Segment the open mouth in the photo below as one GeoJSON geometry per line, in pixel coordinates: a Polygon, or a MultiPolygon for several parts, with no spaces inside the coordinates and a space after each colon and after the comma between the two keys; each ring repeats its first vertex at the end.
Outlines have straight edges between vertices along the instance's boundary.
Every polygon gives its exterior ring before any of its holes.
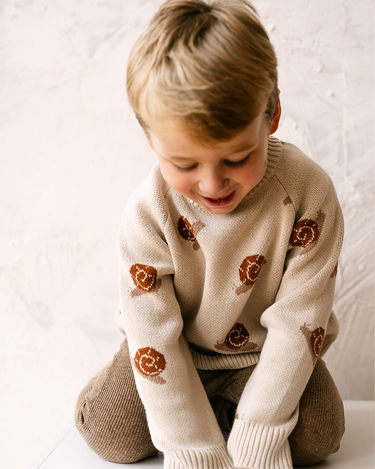
{"type": "Polygon", "coordinates": [[[215,206],[223,206],[228,204],[233,200],[236,191],[233,191],[228,197],[219,199],[213,199],[206,197],[202,196],[204,200],[206,200],[210,205],[215,206]]]}

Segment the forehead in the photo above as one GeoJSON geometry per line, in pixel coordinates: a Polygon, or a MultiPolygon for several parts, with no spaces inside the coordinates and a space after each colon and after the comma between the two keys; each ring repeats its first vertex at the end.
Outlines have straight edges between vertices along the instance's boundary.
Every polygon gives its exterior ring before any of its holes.
{"type": "Polygon", "coordinates": [[[256,117],[246,128],[242,130],[231,139],[223,141],[216,141],[211,138],[204,139],[204,138],[199,139],[193,136],[191,132],[187,128],[172,121],[165,121],[161,123],[152,122],[148,129],[152,146],[159,155],[169,158],[196,158],[202,154],[208,154],[224,156],[231,154],[249,150],[257,145],[262,134],[262,127],[266,121],[264,113],[256,117]]]}

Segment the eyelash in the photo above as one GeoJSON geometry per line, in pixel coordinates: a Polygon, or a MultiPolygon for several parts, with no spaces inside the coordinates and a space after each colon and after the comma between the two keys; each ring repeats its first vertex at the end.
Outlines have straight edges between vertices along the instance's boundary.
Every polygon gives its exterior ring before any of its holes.
{"type": "Polygon", "coordinates": [[[235,168],[243,166],[246,164],[250,156],[250,154],[241,160],[236,162],[226,161],[226,163],[229,167],[233,167],[235,168]]]}
{"type": "Polygon", "coordinates": [[[175,164],[176,169],[181,172],[187,172],[192,171],[195,167],[196,165],[189,167],[180,167],[176,165],[175,164]]]}
{"type": "MultiPolygon", "coordinates": [[[[239,161],[235,162],[230,161],[226,160],[225,162],[229,167],[234,168],[238,168],[244,166],[247,162],[250,156],[250,154],[246,156],[246,157],[239,161]]],[[[176,165],[177,170],[183,172],[188,172],[193,170],[196,166],[197,165],[194,165],[190,167],[184,168],[185,167],[180,167],[176,165]]]]}

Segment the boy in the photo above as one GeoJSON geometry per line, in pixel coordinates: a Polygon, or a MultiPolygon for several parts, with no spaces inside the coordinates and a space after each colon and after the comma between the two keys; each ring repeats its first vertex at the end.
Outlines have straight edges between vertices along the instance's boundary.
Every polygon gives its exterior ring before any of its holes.
{"type": "Polygon", "coordinates": [[[338,258],[343,236],[343,219],[332,183],[325,172],[295,147],[269,136],[277,130],[281,112],[277,84],[276,57],[267,35],[252,7],[244,0],[225,0],[206,3],[201,0],[168,0],[135,45],[128,64],[127,87],[130,103],[159,162],[128,202],[119,235],[119,250],[121,270],[119,324],[127,336],[115,358],[82,392],[77,403],[76,425],[91,448],[104,458],[116,462],[133,462],[163,451],[165,468],[182,469],[291,469],[293,465],[313,465],[338,450],[344,427],[343,405],[335,385],[321,358],[338,333],[337,320],[331,311],[338,258]],[[227,445],[221,430],[230,432],[227,445]]]}

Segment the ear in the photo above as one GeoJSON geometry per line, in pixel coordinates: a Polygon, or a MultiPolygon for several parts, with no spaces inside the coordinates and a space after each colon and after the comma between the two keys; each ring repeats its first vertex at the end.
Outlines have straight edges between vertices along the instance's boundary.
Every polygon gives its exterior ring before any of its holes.
{"type": "Polygon", "coordinates": [[[152,142],[151,137],[148,131],[143,128],[145,127],[142,127],[142,129],[147,139],[147,141],[149,145],[152,149],[154,148],[152,142]]]}
{"type": "Polygon", "coordinates": [[[271,121],[270,134],[270,135],[276,132],[278,128],[281,115],[281,107],[280,100],[274,112],[274,114],[271,121]]]}

